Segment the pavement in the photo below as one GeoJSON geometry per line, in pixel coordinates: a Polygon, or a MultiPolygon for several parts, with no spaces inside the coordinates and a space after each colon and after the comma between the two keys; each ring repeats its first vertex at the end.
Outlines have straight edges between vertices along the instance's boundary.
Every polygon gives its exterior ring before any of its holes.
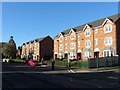
{"type": "Polygon", "coordinates": [[[55,70],[53,72],[51,66],[37,66],[33,67],[26,65],[28,64],[8,63],[4,63],[2,66],[2,86],[5,90],[9,89],[20,88],[29,88],[35,90],[34,88],[117,88],[119,87],[120,89],[120,84],[118,81],[118,79],[120,79],[119,67],[112,67],[114,68],[109,67],[103,68],[99,68],[99,70],[95,69],[97,68],[92,69],[88,69],[72,68],[61,67],[55,66],[55,70]]]}
{"type": "Polygon", "coordinates": [[[42,72],[43,73],[52,73],[50,74],[55,73],[69,73],[67,72],[72,73],[90,73],[88,72],[92,73],[103,72],[115,72],[120,73],[120,67],[116,66],[118,67],[111,67],[113,68],[109,67],[103,68],[99,68],[99,71],[97,68],[89,69],[85,69],[75,68],[71,68],[67,69],[68,72],[65,71],[67,70],[56,70],[52,71],[42,72]]]}

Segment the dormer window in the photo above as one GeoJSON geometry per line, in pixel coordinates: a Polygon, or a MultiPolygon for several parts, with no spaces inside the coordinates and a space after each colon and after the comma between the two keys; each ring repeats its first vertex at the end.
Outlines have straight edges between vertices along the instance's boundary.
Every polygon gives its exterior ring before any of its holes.
{"type": "Polygon", "coordinates": [[[58,40],[60,40],[61,43],[63,39],[62,37],[58,40]]]}
{"type": "Polygon", "coordinates": [[[90,30],[87,30],[86,33],[86,37],[89,37],[90,35],[90,30]]]}
{"type": "Polygon", "coordinates": [[[112,31],[112,25],[111,24],[107,24],[106,26],[105,24],[104,31],[106,33],[108,33],[112,31]]]}
{"type": "Polygon", "coordinates": [[[74,34],[71,34],[71,40],[75,39],[74,38],[74,34]]]}

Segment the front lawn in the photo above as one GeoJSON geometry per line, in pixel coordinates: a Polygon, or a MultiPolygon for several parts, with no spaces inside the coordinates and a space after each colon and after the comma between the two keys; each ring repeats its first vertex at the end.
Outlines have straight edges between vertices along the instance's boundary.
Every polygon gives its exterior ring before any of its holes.
{"type": "Polygon", "coordinates": [[[21,59],[10,59],[10,62],[17,62],[22,63],[24,61],[21,59]]]}

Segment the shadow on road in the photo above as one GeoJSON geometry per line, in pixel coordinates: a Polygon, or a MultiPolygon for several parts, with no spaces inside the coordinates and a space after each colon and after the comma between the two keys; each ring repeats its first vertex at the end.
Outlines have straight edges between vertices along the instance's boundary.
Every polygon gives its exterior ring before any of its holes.
{"type": "Polygon", "coordinates": [[[43,67],[45,68],[39,67],[31,67],[27,66],[27,65],[22,64],[24,67],[20,67],[21,65],[19,64],[15,64],[9,63],[11,64],[3,64],[3,72],[8,71],[10,71],[10,73],[6,73],[2,73],[3,86],[1,87],[6,88],[10,88],[8,89],[15,88],[34,88],[32,89],[37,88],[119,88],[120,84],[119,80],[120,78],[120,73],[114,72],[87,72],[81,73],[83,72],[76,73],[68,72],[68,69],[64,67],[55,67],[55,71],[52,71],[53,72],[61,71],[63,70],[66,72],[64,73],[49,73],[49,71],[51,71],[51,67],[43,67]],[[46,71],[46,73],[37,73],[39,71],[40,72],[46,71]],[[11,73],[13,71],[18,71],[18,73],[11,73]],[[28,73],[24,73],[28,71],[30,72],[28,73]],[[33,71],[36,72],[36,73],[32,73],[33,71]],[[19,67],[15,67],[18,66],[20,66],[19,67]]]}

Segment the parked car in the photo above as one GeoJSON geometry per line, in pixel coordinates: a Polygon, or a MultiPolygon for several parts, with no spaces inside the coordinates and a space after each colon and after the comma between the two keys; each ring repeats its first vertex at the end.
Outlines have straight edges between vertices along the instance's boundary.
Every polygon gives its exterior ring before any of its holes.
{"type": "Polygon", "coordinates": [[[36,66],[41,64],[37,61],[29,60],[28,63],[28,65],[32,66],[36,66]]]}
{"type": "Polygon", "coordinates": [[[29,62],[29,59],[23,59],[25,60],[22,62],[27,63],[29,62]]]}

